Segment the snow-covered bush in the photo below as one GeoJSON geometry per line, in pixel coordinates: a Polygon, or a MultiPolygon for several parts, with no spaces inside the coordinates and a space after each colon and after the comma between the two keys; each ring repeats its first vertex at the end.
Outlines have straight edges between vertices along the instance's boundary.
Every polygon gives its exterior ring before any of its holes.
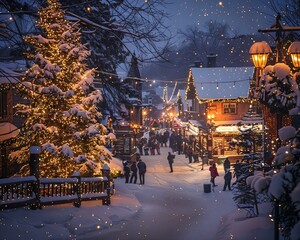
{"type": "Polygon", "coordinates": [[[282,113],[283,112],[288,113],[289,110],[295,108],[297,99],[297,93],[294,86],[294,82],[293,77],[291,73],[291,69],[286,64],[282,63],[277,63],[274,65],[270,65],[265,68],[262,76],[260,80],[260,86],[256,90],[254,97],[258,98],[262,103],[267,105],[271,108],[282,113]]]}
{"type": "Polygon", "coordinates": [[[292,127],[284,127],[279,130],[279,135],[281,140],[286,142],[287,145],[279,148],[273,161],[274,165],[273,164],[274,169],[263,174],[262,172],[254,172],[254,175],[246,178],[247,185],[257,192],[266,192],[270,199],[279,203],[279,216],[276,216],[280,223],[281,232],[285,238],[298,240],[300,235],[300,180],[300,163],[299,159],[300,143],[300,134],[292,127]]]}

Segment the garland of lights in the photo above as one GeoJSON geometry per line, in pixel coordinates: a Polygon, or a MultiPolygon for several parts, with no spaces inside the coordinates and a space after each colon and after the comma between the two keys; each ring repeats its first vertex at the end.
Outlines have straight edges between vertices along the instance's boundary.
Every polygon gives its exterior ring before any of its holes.
{"type": "MultiPolygon", "coordinates": [[[[148,82],[153,83],[159,82],[162,83],[175,83],[176,85],[176,82],[181,83],[187,83],[190,81],[185,78],[169,80],[153,80],[145,78],[143,78],[131,77],[131,79],[148,83],[148,82]]],[[[219,82],[211,81],[194,81],[194,83],[199,84],[201,84],[201,86],[208,84],[216,84],[217,86],[220,84],[229,84],[227,83],[233,84],[234,87],[237,83],[250,81],[250,79],[238,79],[240,80],[222,81],[217,81],[219,82]]],[[[117,74],[101,71],[95,71],[106,75],[114,76],[119,78],[123,78],[117,74]]],[[[190,77],[190,72],[189,75],[190,77]]],[[[189,77],[188,78],[189,80],[189,77]]]]}

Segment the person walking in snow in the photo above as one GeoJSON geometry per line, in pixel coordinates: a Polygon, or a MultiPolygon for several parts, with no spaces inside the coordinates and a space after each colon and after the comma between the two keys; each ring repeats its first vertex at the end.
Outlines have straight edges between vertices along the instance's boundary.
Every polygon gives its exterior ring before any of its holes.
{"type": "Polygon", "coordinates": [[[145,162],[142,161],[142,159],[139,159],[137,165],[138,171],[139,169],[139,174],[140,184],[143,185],[145,184],[145,180],[146,166],[145,162]]]}
{"type": "Polygon", "coordinates": [[[193,148],[190,143],[188,146],[187,144],[186,154],[188,158],[190,164],[191,162],[192,164],[193,159],[192,161],[193,157],[193,148]]]}
{"type": "Polygon", "coordinates": [[[137,180],[137,170],[138,170],[135,162],[133,162],[130,168],[131,172],[130,183],[134,182],[132,183],[136,184],[137,180]]]}
{"type": "Polygon", "coordinates": [[[209,169],[211,177],[211,182],[213,185],[213,187],[217,186],[215,183],[215,179],[218,175],[219,176],[217,168],[215,163],[213,163],[213,164],[209,169]]]}
{"type": "Polygon", "coordinates": [[[173,166],[175,155],[172,155],[171,152],[168,152],[167,160],[168,160],[170,168],[170,172],[173,172],[173,166]]]}
{"type": "Polygon", "coordinates": [[[125,183],[128,183],[129,182],[130,172],[130,167],[128,166],[128,162],[126,162],[128,161],[124,162],[123,167],[123,169],[125,177],[125,183]]]}
{"type": "Polygon", "coordinates": [[[149,147],[147,143],[144,144],[144,149],[145,155],[149,155],[149,147]]]}
{"type": "Polygon", "coordinates": [[[232,174],[230,170],[231,169],[226,169],[226,171],[224,177],[224,184],[223,191],[225,191],[228,186],[228,190],[232,191],[231,190],[231,184],[232,174]]]}
{"type": "Polygon", "coordinates": [[[158,155],[160,155],[161,154],[160,149],[160,143],[157,139],[155,143],[156,145],[156,150],[158,155]]]}
{"type": "Polygon", "coordinates": [[[142,155],[143,155],[143,149],[144,141],[142,137],[141,140],[140,138],[137,144],[137,146],[139,150],[139,154],[142,155]]]}
{"type": "Polygon", "coordinates": [[[228,158],[229,157],[227,157],[224,162],[223,164],[224,168],[224,172],[226,173],[226,170],[229,169],[230,169],[230,162],[228,158]]]}

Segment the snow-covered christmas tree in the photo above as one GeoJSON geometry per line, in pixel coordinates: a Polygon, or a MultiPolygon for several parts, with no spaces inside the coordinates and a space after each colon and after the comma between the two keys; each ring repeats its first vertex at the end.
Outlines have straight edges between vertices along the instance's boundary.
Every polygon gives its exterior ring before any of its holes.
{"type": "Polygon", "coordinates": [[[103,99],[101,93],[93,88],[93,69],[87,69],[86,60],[90,53],[81,42],[81,34],[75,23],[73,26],[65,17],[60,5],[57,0],[47,0],[47,5],[39,11],[40,20],[37,24],[41,30],[41,35],[25,36],[25,40],[30,46],[27,55],[28,59],[33,61],[33,65],[25,74],[21,83],[21,91],[29,101],[30,105],[17,105],[18,112],[25,115],[26,119],[21,137],[17,141],[18,150],[12,153],[10,157],[21,165],[20,174],[28,174],[29,170],[28,162],[30,146],[35,145],[41,146],[42,150],[40,157],[40,177],[69,177],[75,170],[84,175],[91,175],[97,167],[101,166],[105,161],[109,161],[111,157],[110,153],[104,146],[108,137],[106,128],[100,123],[101,115],[94,105],[103,99]]]}

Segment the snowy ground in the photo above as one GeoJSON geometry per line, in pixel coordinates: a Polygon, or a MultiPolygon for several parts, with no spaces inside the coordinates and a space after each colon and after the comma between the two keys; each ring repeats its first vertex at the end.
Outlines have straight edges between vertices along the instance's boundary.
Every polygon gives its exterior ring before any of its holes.
{"type": "Polygon", "coordinates": [[[74,207],[70,204],[46,207],[41,210],[30,210],[23,208],[7,210],[0,212],[0,240],[31,239],[74,239],[137,240],[143,239],[156,240],[193,240],[197,239],[208,240],[227,240],[231,239],[242,240],[273,240],[273,224],[268,217],[270,210],[269,206],[260,206],[260,216],[253,218],[245,218],[245,212],[237,210],[230,191],[222,191],[224,171],[222,165],[218,166],[220,176],[216,179],[217,186],[212,193],[204,193],[202,184],[209,183],[209,176],[208,165],[202,171],[200,164],[195,163],[189,164],[184,155],[176,155],[173,173],[169,173],[169,168],[166,157],[170,148],[161,148],[162,155],[148,156],[141,156],[147,165],[147,169],[145,185],[133,184],[125,184],[123,179],[117,179],[115,183],[116,192],[112,199],[111,206],[102,206],[100,201],[84,202],[80,208],[74,207]]]}

